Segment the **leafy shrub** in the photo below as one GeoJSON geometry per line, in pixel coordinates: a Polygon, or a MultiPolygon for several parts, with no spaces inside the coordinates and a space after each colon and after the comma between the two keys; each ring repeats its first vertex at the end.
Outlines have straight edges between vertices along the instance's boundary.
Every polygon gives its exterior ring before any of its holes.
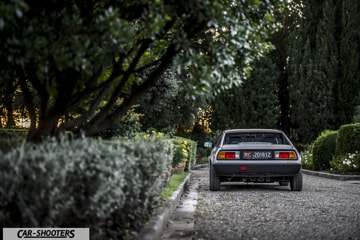
{"type": "Polygon", "coordinates": [[[129,230],[138,228],[141,224],[145,222],[160,200],[164,186],[165,178],[169,171],[172,158],[172,143],[158,138],[127,140],[105,141],[92,139],[51,141],[38,145],[24,143],[19,147],[3,155],[0,161],[0,209],[0,225],[11,227],[90,227],[92,232],[92,239],[104,239],[104,236],[114,234],[117,239],[122,238],[129,230]]]}
{"type": "Polygon", "coordinates": [[[337,158],[341,156],[345,156],[347,154],[355,153],[356,151],[360,151],[360,123],[356,123],[354,124],[349,124],[341,126],[338,132],[337,142],[336,147],[336,154],[337,158]]]}
{"type": "Polygon", "coordinates": [[[7,152],[21,143],[26,138],[27,132],[26,130],[14,129],[0,129],[0,151],[7,152]]]}
{"type": "Polygon", "coordinates": [[[302,167],[306,169],[311,169],[311,171],[314,167],[313,166],[313,144],[309,144],[309,145],[305,147],[303,151],[301,152],[302,162],[302,167]]]}
{"type": "Polygon", "coordinates": [[[203,147],[200,147],[196,150],[198,150],[197,153],[198,151],[198,156],[207,156],[207,149],[203,147]]]}
{"type": "Polygon", "coordinates": [[[195,167],[196,162],[197,152],[197,142],[190,140],[188,140],[189,150],[189,163],[187,165],[187,169],[185,170],[190,170],[194,165],[195,167]]]}
{"type": "Polygon", "coordinates": [[[26,136],[28,132],[27,130],[23,129],[0,129],[0,138],[8,138],[6,139],[13,138],[20,138],[24,139],[26,136]]]}
{"type": "Polygon", "coordinates": [[[334,158],[330,163],[333,168],[334,171],[341,172],[360,172],[360,151],[356,151],[353,153],[348,153],[344,155],[336,156],[334,158]]]}
{"type": "Polygon", "coordinates": [[[175,137],[173,138],[174,150],[174,156],[172,164],[173,167],[180,163],[183,159],[187,159],[187,163],[186,170],[190,170],[192,166],[196,165],[196,156],[197,144],[196,142],[186,138],[180,137],[175,137]]]}
{"type": "Polygon", "coordinates": [[[134,105],[121,120],[113,125],[112,127],[105,130],[98,134],[99,137],[106,139],[110,139],[116,137],[134,137],[137,133],[141,131],[141,126],[140,119],[142,115],[135,112],[137,105],[134,105]]]}
{"type": "Polygon", "coordinates": [[[313,145],[313,169],[316,170],[329,170],[330,168],[330,162],[332,159],[336,149],[336,147],[337,131],[335,131],[325,130],[315,141],[313,145]]]}
{"type": "Polygon", "coordinates": [[[172,163],[172,167],[174,167],[184,160],[184,159],[188,159],[187,141],[183,138],[179,138],[177,137],[173,139],[174,151],[172,163]]]}

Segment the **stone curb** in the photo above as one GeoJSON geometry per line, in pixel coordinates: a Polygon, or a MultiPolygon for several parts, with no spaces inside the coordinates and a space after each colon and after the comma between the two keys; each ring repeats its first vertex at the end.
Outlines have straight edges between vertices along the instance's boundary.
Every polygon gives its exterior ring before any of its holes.
{"type": "Polygon", "coordinates": [[[188,175],[171,196],[155,213],[139,232],[132,240],[156,240],[160,239],[163,232],[163,230],[175,211],[176,207],[179,205],[180,199],[184,191],[186,185],[190,182],[191,176],[191,171],[188,175]]]}
{"type": "Polygon", "coordinates": [[[200,164],[202,165],[197,165],[192,168],[192,170],[194,170],[208,167],[210,165],[208,164],[200,164]]]}
{"type": "Polygon", "coordinates": [[[348,180],[360,180],[360,175],[345,175],[333,174],[321,172],[314,171],[303,169],[302,168],[302,172],[306,174],[315,176],[327,178],[332,179],[345,181],[348,180]]]}

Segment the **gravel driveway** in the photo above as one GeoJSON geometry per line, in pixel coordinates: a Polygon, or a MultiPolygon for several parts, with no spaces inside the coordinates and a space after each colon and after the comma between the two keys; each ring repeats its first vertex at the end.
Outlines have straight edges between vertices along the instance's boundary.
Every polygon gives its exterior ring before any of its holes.
{"type": "Polygon", "coordinates": [[[194,220],[195,239],[241,240],[246,239],[258,240],[269,239],[273,240],[280,239],[288,240],[303,239],[334,239],[338,240],[349,239],[360,239],[360,181],[342,181],[323,178],[304,174],[303,190],[299,192],[293,192],[287,187],[283,187],[276,184],[258,184],[234,183],[221,186],[221,191],[212,193],[209,189],[208,174],[208,168],[193,171],[193,181],[199,181],[198,198],[197,207],[194,220]]]}

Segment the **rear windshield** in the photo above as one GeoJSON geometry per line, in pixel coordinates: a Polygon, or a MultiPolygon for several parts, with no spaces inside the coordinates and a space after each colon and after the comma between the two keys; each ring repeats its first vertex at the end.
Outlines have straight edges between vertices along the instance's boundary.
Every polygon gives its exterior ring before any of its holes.
{"type": "Polygon", "coordinates": [[[225,135],[224,144],[236,144],[250,142],[266,142],[274,144],[289,144],[285,137],[280,133],[265,133],[258,132],[254,133],[228,133],[225,135]]]}

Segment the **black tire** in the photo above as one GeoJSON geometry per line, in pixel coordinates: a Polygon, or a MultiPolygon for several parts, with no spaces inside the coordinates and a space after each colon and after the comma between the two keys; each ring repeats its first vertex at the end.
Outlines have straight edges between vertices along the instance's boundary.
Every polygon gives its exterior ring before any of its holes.
{"type": "Polygon", "coordinates": [[[302,190],[303,180],[302,174],[301,170],[298,174],[293,177],[290,181],[290,185],[291,191],[300,191],[302,190]]]}
{"type": "Polygon", "coordinates": [[[213,191],[219,191],[220,189],[220,180],[219,175],[218,177],[212,165],[210,165],[210,169],[209,173],[210,177],[210,190],[213,191]]]}

